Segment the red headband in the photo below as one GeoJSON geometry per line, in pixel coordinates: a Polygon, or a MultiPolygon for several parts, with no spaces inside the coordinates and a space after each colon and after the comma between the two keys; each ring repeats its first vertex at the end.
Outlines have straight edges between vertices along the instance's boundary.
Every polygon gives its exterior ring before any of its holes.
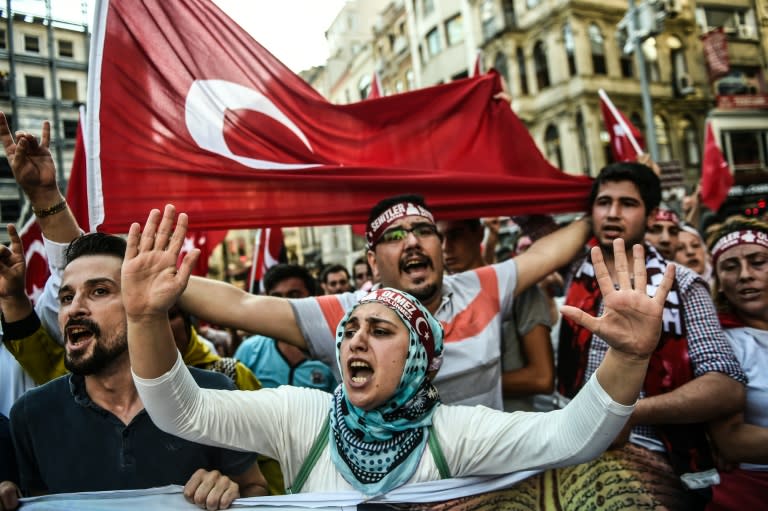
{"type": "Polygon", "coordinates": [[[384,231],[393,223],[401,218],[409,216],[422,216],[434,224],[434,218],[430,211],[419,205],[408,202],[401,202],[393,205],[379,215],[379,216],[366,226],[366,240],[369,249],[373,249],[384,231]]]}
{"type": "Polygon", "coordinates": [[[680,221],[678,216],[675,212],[671,210],[663,209],[659,208],[655,216],[654,220],[659,221],[667,221],[672,222],[679,225],[680,221]]]}
{"type": "Polygon", "coordinates": [[[422,305],[414,302],[415,298],[391,288],[380,288],[369,293],[359,300],[359,304],[368,303],[380,303],[393,310],[402,320],[411,331],[415,333],[420,343],[424,346],[427,356],[428,370],[439,369],[442,359],[435,360],[436,345],[436,336],[440,334],[433,331],[433,324],[437,325],[436,320],[432,319],[432,324],[427,316],[428,312],[422,305]]]}
{"type": "Polygon", "coordinates": [[[712,248],[712,264],[716,265],[718,258],[726,251],[736,246],[748,244],[756,245],[768,248],[768,234],[760,231],[746,230],[739,230],[727,234],[719,239],[712,248]]]}

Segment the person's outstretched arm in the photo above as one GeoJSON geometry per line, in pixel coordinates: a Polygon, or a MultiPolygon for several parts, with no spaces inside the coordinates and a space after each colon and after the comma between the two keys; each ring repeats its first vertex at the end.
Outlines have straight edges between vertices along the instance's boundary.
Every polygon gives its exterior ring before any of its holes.
{"type": "Polygon", "coordinates": [[[650,358],[659,341],[664,301],[672,285],[674,277],[674,265],[669,263],[654,298],[646,295],[647,278],[643,245],[633,245],[634,268],[629,271],[623,239],[616,239],[613,244],[614,257],[618,288],[614,286],[599,247],[593,247],[591,254],[597,280],[603,297],[604,311],[602,316],[594,317],[579,309],[571,306],[562,306],[563,315],[591,331],[606,341],[610,347],[595,374],[600,384],[613,400],[621,404],[633,404],[637,399],[643,384],[650,358]]]}
{"type": "Polygon", "coordinates": [[[710,435],[716,446],[720,455],[729,463],[751,463],[764,464],[768,463],[768,428],[744,422],[744,417],[742,413],[738,413],[709,423],[710,435]]]}
{"type": "Polygon", "coordinates": [[[576,256],[580,254],[592,231],[591,217],[584,217],[536,241],[524,252],[514,258],[517,269],[517,283],[514,296],[518,296],[524,291],[554,271],[570,263],[576,256]]]}
{"type": "Polygon", "coordinates": [[[211,323],[283,340],[302,349],[307,349],[306,343],[297,323],[293,309],[288,299],[276,297],[250,294],[226,282],[192,276],[180,300],[180,304],[183,309],[193,315],[211,323]]]}

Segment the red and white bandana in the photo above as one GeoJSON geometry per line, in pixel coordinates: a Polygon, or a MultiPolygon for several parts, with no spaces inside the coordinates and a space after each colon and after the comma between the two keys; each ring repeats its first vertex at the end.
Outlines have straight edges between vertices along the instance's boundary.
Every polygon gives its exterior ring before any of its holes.
{"type": "Polygon", "coordinates": [[[764,231],[746,230],[733,231],[718,239],[712,250],[712,262],[714,266],[721,255],[726,251],[738,245],[752,244],[768,248],[768,235],[764,231]]]}
{"type": "Polygon", "coordinates": [[[370,223],[366,227],[366,238],[368,249],[373,249],[378,242],[383,232],[396,221],[404,217],[411,216],[422,216],[434,224],[434,218],[431,212],[422,206],[408,202],[401,202],[393,205],[382,213],[370,223]]]}
{"type": "Polygon", "coordinates": [[[674,211],[667,209],[659,208],[654,218],[655,221],[667,221],[675,223],[678,226],[680,222],[678,215],[674,211]]]}
{"type": "Polygon", "coordinates": [[[427,356],[427,370],[434,370],[439,369],[442,359],[441,355],[443,348],[442,340],[443,336],[442,327],[415,298],[409,294],[390,288],[380,288],[369,293],[359,300],[359,304],[375,302],[385,305],[396,313],[406,325],[417,340],[424,346],[427,356]]]}

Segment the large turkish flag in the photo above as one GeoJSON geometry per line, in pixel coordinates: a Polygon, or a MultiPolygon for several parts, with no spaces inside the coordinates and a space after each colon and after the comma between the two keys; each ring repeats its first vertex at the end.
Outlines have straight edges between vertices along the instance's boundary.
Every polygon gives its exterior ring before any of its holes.
{"type": "Polygon", "coordinates": [[[496,72],[439,86],[348,105],[331,105],[208,0],[113,0],[100,3],[93,33],[88,107],[88,183],[92,224],[111,232],[126,231],[132,221],[143,220],[148,210],[170,202],[190,215],[191,229],[218,229],[364,222],[370,206],[383,197],[400,193],[423,193],[439,218],[583,210],[590,183],[589,178],[566,175],[546,161],[508,104],[491,98],[501,87],[496,72]]]}

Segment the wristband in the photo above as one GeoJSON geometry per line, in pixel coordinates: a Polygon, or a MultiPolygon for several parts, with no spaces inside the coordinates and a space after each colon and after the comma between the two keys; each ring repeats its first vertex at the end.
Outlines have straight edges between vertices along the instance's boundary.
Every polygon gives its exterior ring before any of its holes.
{"type": "Polygon", "coordinates": [[[37,209],[33,208],[33,212],[36,217],[41,218],[47,217],[58,213],[66,209],[67,205],[66,199],[64,199],[57,203],[52,206],[42,209],[37,209]]]}

